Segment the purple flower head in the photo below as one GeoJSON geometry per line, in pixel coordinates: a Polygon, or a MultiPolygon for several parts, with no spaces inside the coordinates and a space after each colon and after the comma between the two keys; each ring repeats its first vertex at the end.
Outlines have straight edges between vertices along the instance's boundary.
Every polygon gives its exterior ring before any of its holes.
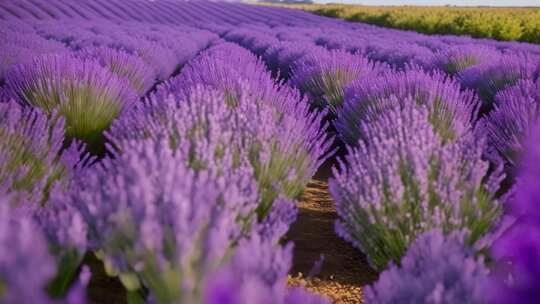
{"type": "Polygon", "coordinates": [[[540,80],[534,82],[530,80],[521,80],[514,86],[508,88],[497,94],[495,98],[495,105],[493,110],[487,114],[480,124],[478,130],[481,136],[486,136],[488,143],[488,156],[491,160],[495,160],[500,157],[504,159],[506,163],[510,168],[514,168],[519,162],[524,150],[524,138],[527,138],[532,128],[540,117],[540,80]]]}
{"type": "Polygon", "coordinates": [[[107,68],[120,78],[126,78],[139,95],[143,95],[153,86],[156,75],[156,72],[138,56],[129,54],[123,51],[105,47],[87,47],[80,51],[77,56],[83,59],[93,59],[99,62],[102,66],[107,68]]]}
{"type": "Polygon", "coordinates": [[[59,183],[65,186],[72,175],[81,155],[80,151],[68,149],[61,152],[64,139],[64,121],[54,111],[50,118],[39,109],[24,108],[12,101],[0,104],[0,185],[6,185],[8,192],[16,192],[36,205],[41,205],[46,203],[51,188],[54,184],[59,183]]]}
{"type": "Polygon", "coordinates": [[[136,98],[136,94],[127,81],[119,78],[105,68],[101,67],[97,62],[77,59],[73,57],[52,55],[35,58],[31,64],[15,66],[6,77],[6,84],[10,93],[22,104],[40,108],[50,115],[54,109],[66,119],[66,135],[71,138],[81,139],[89,143],[93,143],[99,140],[102,133],[121,112],[125,108],[129,108],[136,98]]]}
{"type": "MultiPolygon", "coordinates": [[[[417,106],[409,96],[402,108],[388,110],[376,119],[360,123],[360,128],[367,140],[358,142],[358,148],[349,148],[349,154],[341,165],[341,171],[334,169],[335,178],[330,180],[330,192],[335,200],[339,219],[336,225],[337,233],[365,253],[374,268],[380,270],[385,269],[390,261],[398,263],[408,247],[420,233],[436,228],[448,233],[457,229],[468,229],[471,233],[468,240],[473,243],[486,233],[499,216],[500,204],[493,198],[501,179],[500,170],[488,175],[488,163],[481,159],[485,146],[471,135],[449,143],[444,143],[429,122],[429,110],[424,106],[417,106]]],[[[394,95],[392,102],[399,102],[394,95]]]]}
{"type": "Polygon", "coordinates": [[[493,107],[496,94],[509,87],[516,84],[520,80],[533,79],[534,69],[533,58],[524,54],[510,55],[501,56],[497,61],[490,61],[467,68],[458,74],[461,82],[464,87],[474,89],[482,100],[482,112],[489,112],[493,107]]]}
{"type": "Polygon", "coordinates": [[[496,49],[479,44],[471,44],[469,45],[458,45],[447,48],[436,53],[432,62],[428,63],[431,67],[439,69],[450,75],[455,75],[470,67],[487,62],[487,63],[496,62],[501,55],[496,49]]]}
{"type": "Polygon", "coordinates": [[[213,275],[208,277],[204,289],[204,298],[203,303],[210,304],[245,304],[249,303],[272,304],[318,304],[328,303],[327,299],[310,294],[300,288],[290,289],[286,287],[287,276],[292,260],[292,243],[283,248],[272,241],[254,235],[250,238],[242,240],[230,262],[221,268],[213,275]]]}
{"type": "Polygon", "coordinates": [[[509,229],[505,233],[492,247],[491,252],[497,263],[490,281],[488,292],[490,303],[536,303],[540,295],[540,257],[540,222],[537,217],[528,217],[520,219],[509,229]]]}
{"type": "Polygon", "coordinates": [[[310,111],[308,105],[298,96],[298,92],[284,86],[276,85],[259,61],[251,55],[243,53],[235,53],[238,47],[228,44],[222,44],[208,50],[183,71],[181,75],[168,86],[162,87],[159,93],[154,95],[146,105],[139,106],[133,113],[129,113],[112,128],[111,138],[135,137],[140,138],[148,137],[161,132],[156,130],[163,129],[174,142],[174,146],[189,152],[196,159],[201,159],[202,154],[208,154],[211,158],[213,151],[225,149],[238,160],[247,159],[255,174],[263,199],[258,212],[259,216],[265,216],[270,209],[272,202],[281,194],[289,198],[296,198],[303,190],[320,165],[328,156],[332,139],[324,135],[327,126],[322,121],[324,113],[310,111]],[[167,93],[170,89],[179,86],[175,94],[167,93]],[[209,144],[201,144],[199,135],[209,144]],[[238,60],[238,64],[232,65],[228,62],[238,60]],[[217,149],[209,149],[210,145],[217,149]]]}
{"type": "Polygon", "coordinates": [[[320,107],[327,107],[334,113],[342,106],[344,97],[344,90],[353,81],[375,76],[382,69],[382,65],[376,64],[361,56],[342,51],[324,51],[312,52],[301,58],[295,63],[292,72],[291,84],[299,88],[302,92],[307,93],[311,102],[320,107]]]}
{"type": "Polygon", "coordinates": [[[389,72],[374,78],[365,78],[350,85],[346,93],[344,106],[338,112],[335,124],[340,135],[349,145],[356,145],[359,139],[369,140],[360,128],[363,122],[377,120],[379,116],[389,110],[404,107],[406,102],[410,101],[419,106],[426,106],[429,111],[429,121],[439,136],[445,141],[453,141],[470,132],[472,127],[471,123],[476,119],[478,102],[471,91],[462,91],[458,83],[437,72],[431,74],[415,69],[411,69],[400,72],[389,72]]]}
{"type": "Polygon", "coordinates": [[[540,124],[538,123],[533,127],[531,127],[531,131],[524,144],[526,148],[519,167],[515,196],[509,202],[508,213],[516,218],[514,225],[505,232],[492,248],[491,252],[497,263],[491,282],[490,299],[492,303],[534,303],[540,296],[540,212],[538,211],[540,190],[538,186],[540,182],[540,124]]]}
{"type": "Polygon", "coordinates": [[[232,105],[236,104],[241,95],[246,94],[252,94],[254,99],[261,99],[271,101],[271,99],[265,97],[275,91],[275,84],[263,63],[256,58],[253,54],[237,45],[229,43],[223,43],[208,49],[185,66],[179,76],[177,76],[160,88],[159,92],[166,92],[164,95],[171,93],[178,95],[184,93],[188,95],[190,90],[202,85],[222,92],[227,98],[227,102],[232,105]]]}
{"type": "MultiPolygon", "coordinates": [[[[371,60],[383,62],[390,64],[392,67],[400,69],[412,64],[414,65],[423,63],[430,60],[433,56],[433,52],[426,47],[411,43],[395,43],[393,40],[390,44],[387,39],[374,43],[368,44],[368,46],[364,52],[364,55],[371,60]]],[[[393,38],[397,40],[402,38],[393,38]]]]}
{"type": "Polygon", "coordinates": [[[80,190],[72,192],[72,202],[87,223],[90,247],[100,252],[110,272],[118,274],[128,289],[137,289],[142,282],[159,302],[179,301],[191,302],[197,295],[201,277],[222,263],[234,243],[242,234],[245,227],[243,220],[253,213],[258,204],[258,198],[255,182],[249,172],[237,171],[234,175],[226,172],[218,176],[211,174],[212,170],[196,172],[186,167],[185,155],[174,153],[167,140],[142,140],[123,143],[124,150],[113,159],[106,159],[82,176],[80,180],[80,190]]]}
{"type": "Polygon", "coordinates": [[[0,286],[2,291],[0,294],[0,301],[3,303],[43,303],[47,301],[45,292],[45,288],[48,282],[54,275],[56,268],[54,260],[49,254],[47,243],[31,219],[9,207],[10,202],[8,194],[2,193],[0,196],[0,286]]]}
{"type": "Polygon", "coordinates": [[[410,246],[399,267],[393,264],[381,274],[378,281],[365,289],[366,303],[395,303],[399,302],[410,303],[484,303],[486,298],[484,290],[489,271],[481,258],[476,258],[474,250],[468,246],[464,232],[453,232],[445,236],[441,230],[434,230],[421,234],[410,246]]]}
{"type": "Polygon", "coordinates": [[[537,219],[540,219],[540,212],[538,208],[540,189],[538,185],[540,182],[540,165],[539,161],[540,157],[540,122],[537,122],[531,129],[529,136],[525,139],[525,152],[521,162],[518,176],[517,187],[515,198],[511,203],[511,211],[514,216],[529,215],[537,219]]]}
{"type": "Polygon", "coordinates": [[[320,50],[320,47],[316,46],[311,43],[305,42],[297,43],[299,42],[280,42],[269,47],[263,56],[265,62],[276,76],[279,72],[279,76],[285,79],[289,79],[291,76],[291,70],[295,61],[309,53],[320,50]]]}
{"type": "Polygon", "coordinates": [[[138,39],[134,37],[127,38],[124,33],[121,39],[110,44],[107,46],[117,49],[124,50],[131,54],[135,55],[139,57],[157,72],[157,78],[161,80],[167,79],[174,71],[178,63],[180,63],[174,51],[157,42],[144,39],[138,39]]]}

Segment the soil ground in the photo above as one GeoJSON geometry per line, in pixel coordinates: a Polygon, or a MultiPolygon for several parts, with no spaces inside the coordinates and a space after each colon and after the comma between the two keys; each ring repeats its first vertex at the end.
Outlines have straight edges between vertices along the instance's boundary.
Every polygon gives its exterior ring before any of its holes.
{"type": "MultiPolygon", "coordinates": [[[[365,257],[356,249],[335,234],[334,227],[337,216],[334,202],[328,192],[328,179],[331,175],[331,167],[336,163],[335,159],[331,159],[322,166],[301,197],[299,203],[299,214],[295,223],[291,227],[286,239],[295,242],[293,266],[290,273],[289,284],[293,286],[301,285],[314,292],[327,296],[336,304],[362,303],[362,286],[374,282],[377,278],[376,273],[370,268],[365,257]],[[315,263],[321,259],[321,255],[324,256],[321,269],[314,268],[315,263]],[[319,270],[317,274],[308,275],[314,270],[319,270]]],[[[344,151],[340,151],[341,157],[344,151]]]]}

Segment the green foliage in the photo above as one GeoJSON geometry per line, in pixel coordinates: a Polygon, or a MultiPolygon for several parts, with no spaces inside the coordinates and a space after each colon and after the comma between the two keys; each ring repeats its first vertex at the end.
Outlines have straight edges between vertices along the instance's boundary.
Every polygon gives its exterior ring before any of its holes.
{"type": "Polygon", "coordinates": [[[498,40],[514,40],[540,44],[540,8],[501,8],[479,7],[414,7],[410,6],[392,7],[380,7],[353,5],[346,5],[330,4],[328,5],[287,5],[287,7],[297,8],[313,12],[317,14],[329,17],[345,19],[351,21],[362,22],[387,27],[416,31],[428,34],[444,34],[467,35],[474,37],[490,38],[498,40]]]}

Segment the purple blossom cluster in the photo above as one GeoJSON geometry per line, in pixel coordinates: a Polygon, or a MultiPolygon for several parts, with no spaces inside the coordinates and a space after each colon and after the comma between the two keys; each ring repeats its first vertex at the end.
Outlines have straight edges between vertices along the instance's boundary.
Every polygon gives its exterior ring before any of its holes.
{"type": "Polygon", "coordinates": [[[539,290],[540,274],[540,214],[538,210],[539,197],[540,171],[539,163],[540,157],[540,123],[531,129],[525,145],[527,149],[519,168],[516,192],[507,209],[507,214],[515,219],[513,225],[497,240],[491,251],[497,263],[490,282],[489,299],[492,303],[506,303],[510,302],[521,303],[535,303],[540,296],[539,290]]]}
{"type": "Polygon", "coordinates": [[[465,233],[457,231],[446,236],[441,230],[433,230],[422,234],[411,244],[399,267],[393,264],[388,269],[381,273],[378,281],[365,289],[365,298],[368,303],[395,303],[399,302],[410,303],[485,303],[487,297],[485,293],[489,273],[489,269],[485,266],[482,258],[477,258],[473,249],[467,244],[465,233]]]}
{"type": "Polygon", "coordinates": [[[23,209],[11,208],[12,195],[3,191],[0,196],[0,253],[0,286],[2,291],[0,298],[1,303],[59,303],[73,304],[86,303],[86,290],[90,277],[90,273],[87,267],[83,267],[80,272],[78,281],[74,285],[64,299],[54,300],[49,297],[46,291],[57,270],[57,262],[50,252],[50,244],[41,232],[40,227],[23,209]]]}
{"type": "Polygon", "coordinates": [[[127,81],[119,78],[96,62],[88,60],[79,60],[73,57],[56,55],[35,58],[30,64],[15,66],[6,76],[6,89],[21,104],[42,109],[48,114],[55,110],[66,119],[66,135],[70,138],[76,138],[92,144],[98,140],[101,134],[124,109],[129,107],[136,99],[136,94],[127,81]]]}
{"type": "Polygon", "coordinates": [[[478,109],[478,101],[472,91],[462,91],[458,83],[444,75],[437,72],[429,73],[414,68],[396,72],[388,72],[378,77],[366,78],[352,83],[347,90],[343,107],[338,111],[335,126],[343,140],[350,145],[355,146],[360,139],[365,140],[370,140],[361,130],[360,125],[366,122],[378,119],[379,115],[383,114],[387,111],[404,107],[410,98],[417,106],[427,106],[429,113],[429,121],[438,135],[445,141],[452,141],[460,138],[472,130],[472,123],[476,121],[478,109]]]}
{"type": "Polygon", "coordinates": [[[368,79],[377,75],[383,68],[381,65],[373,63],[366,58],[361,56],[338,50],[333,51],[322,50],[318,52],[312,52],[301,58],[295,62],[292,71],[291,84],[299,88],[300,90],[309,95],[309,100],[317,106],[323,107],[327,107],[334,113],[341,108],[344,101],[344,91],[347,86],[354,81],[360,79],[368,79]]]}
{"type": "Polygon", "coordinates": [[[312,112],[296,91],[275,83],[261,62],[246,50],[226,42],[210,48],[185,67],[180,75],[158,89],[155,95],[116,123],[111,129],[110,136],[113,142],[128,138],[158,137],[164,131],[182,153],[189,154],[190,167],[198,166],[207,167],[212,159],[228,153],[238,161],[245,160],[252,166],[263,200],[257,211],[260,217],[266,215],[271,208],[272,203],[280,194],[292,199],[299,196],[317,169],[329,155],[332,139],[324,133],[327,126],[322,122],[324,112],[312,112]]]}
{"type": "Polygon", "coordinates": [[[64,131],[64,120],[53,112],[50,118],[42,111],[38,109],[24,108],[12,101],[0,104],[0,188],[14,193],[13,204],[18,205],[17,200],[27,200],[36,205],[41,205],[46,203],[50,190],[55,183],[66,186],[70,178],[74,175],[80,159],[82,156],[75,142],[69,149],[63,149],[64,131]]]}
{"type": "Polygon", "coordinates": [[[460,72],[458,77],[463,86],[467,88],[471,88],[475,90],[482,101],[482,112],[488,112],[492,110],[495,102],[495,98],[498,93],[522,80],[534,79],[535,65],[538,61],[538,58],[525,54],[506,54],[493,61],[486,61],[485,63],[472,66],[460,72]]]}
{"type": "Polygon", "coordinates": [[[445,234],[455,230],[468,229],[471,233],[468,239],[472,244],[486,234],[497,221],[502,207],[495,196],[502,178],[500,171],[488,172],[489,164],[481,158],[485,147],[472,135],[462,137],[446,144],[430,123],[429,109],[425,106],[418,106],[410,96],[402,101],[392,95],[390,103],[403,102],[402,108],[388,110],[378,116],[361,122],[359,127],[366,139],[358,142],[357,147],[349,147],[345,160],[340,162],[340,170],[333,168],[334,178],[330,180],[329,189],[335,201],[339,219],[336,224],[336,232],[366,254],[372,266],[378,270],[384,270],[391,261],[398,264],[409,246],[422,232],[440,228],[445,234]]]}
{"type": "Polygon", "coordinates": [[[523,154],[524,146],[523,139],[527,137],[533,127],[540,117],[540,79],[535,82],[529,80],[521,80],[517,84],[502,91],[496,95],[494,108],[480,123],[478,130],[481,136],[487,138],[488,142],[488,157],[494,162],[498,158],[502,158],[509,167],[514,168],[518,163],[523,154]]]}
{"type": "MultiPolygon", "coordinates": [[[[185,165],[190,162],[183,153],[176,153],[167,138],[161,140],[139,140],[123,141],[122,152],[109,159],[105,159],[80,178],[80,188],[72,193],[72,202],[89,225],[88,232],[90,247],[98,251],[110,274],[118,275],[128,290],[136,290],[144,286],[150,291],[149,298],[158,303],[184,302],[189,303],[211,303],[226,296],[236,300],[231,303],[246,303],[256,292],[272,303],[286,303],[288,293],[284,281],[290,265],[290,248],[283,250],[277,242],[286,230],[280,228],[283,224],[286,228],[294,219],[293,201],[279,199],[267,219],[260,223],[245,221],[258,205],[257,184],[250,170],[235,169],[234,174],[228,171],[194,170],[185,165]],[[234,288],[223,290],[222,284],[233,284],[234,288]]],[[[305,299],[317,300],[306,294],[305,299]]],[[[233,170],[222,166],[221,170],[233,170]]]]}

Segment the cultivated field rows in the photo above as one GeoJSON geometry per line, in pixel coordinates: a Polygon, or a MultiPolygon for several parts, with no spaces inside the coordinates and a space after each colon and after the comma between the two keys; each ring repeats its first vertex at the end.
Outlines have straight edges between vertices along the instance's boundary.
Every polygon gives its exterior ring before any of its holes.
{"type": "Polygon", "coordinates": [[[0,303],[125,303],[404,303],[531,303],[540,298],[540,251],[538,199],[540,180],[540,45],[453,36],[433,36],[335,20],[289,9],[203,1],[18,0],[0,3],[0,262],[0,303]]]}

